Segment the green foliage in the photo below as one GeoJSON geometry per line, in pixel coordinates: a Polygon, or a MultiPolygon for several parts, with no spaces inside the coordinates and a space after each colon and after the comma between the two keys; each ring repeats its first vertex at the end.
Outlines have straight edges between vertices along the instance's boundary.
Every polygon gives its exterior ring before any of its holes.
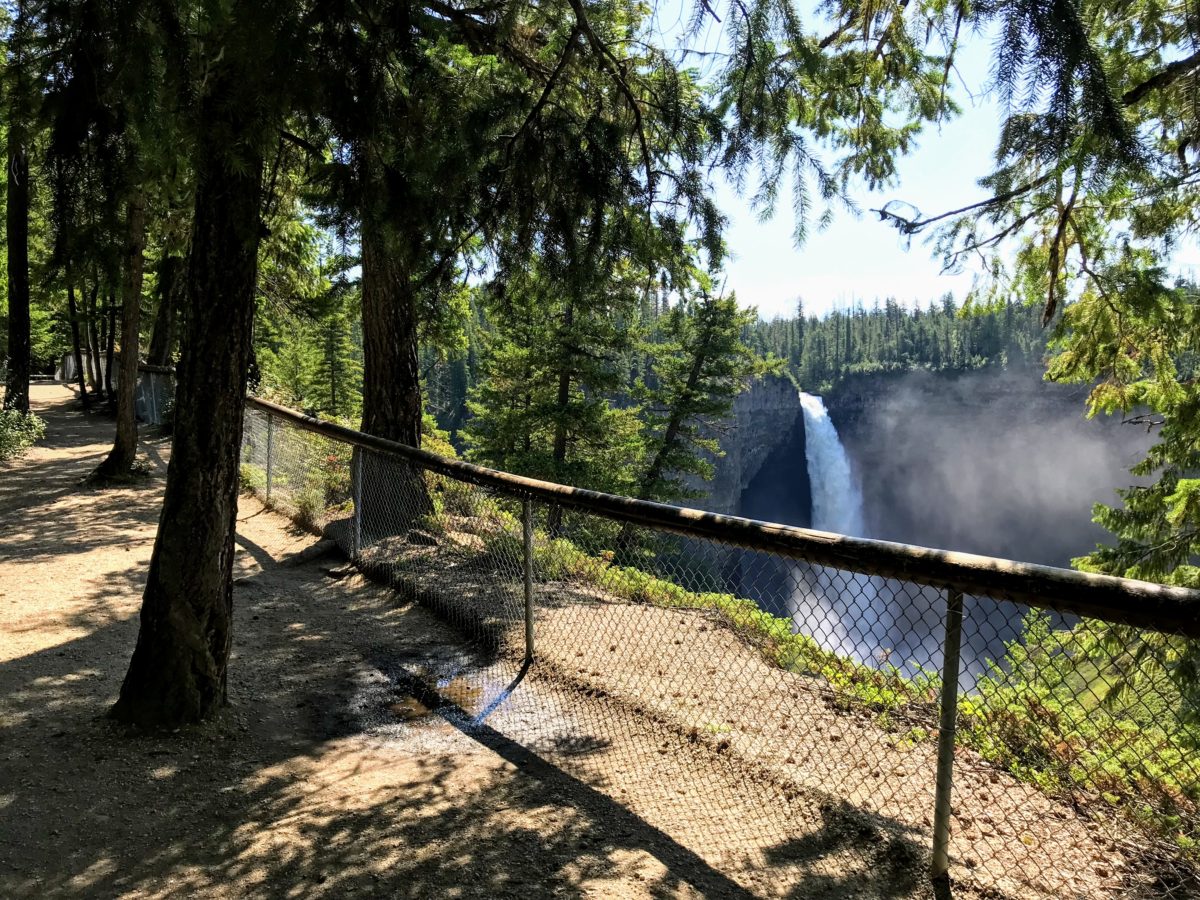
{"type": "Polygon", "coordinates": [[[1120,307],[1100,292],[1090,291],[1064,312],[1064,333],[1047,375],[1051,379],[1095,383],[1089,399],[1089,415],[1147,411],[1137,417],[1148,428],[1158,428],[1159,440],[1132,473],[1157,479],[1153,483],[1121,491],[1122,507],[1097,506],[1095,520],[1117,536],[1116,546],[1100,548],[1075,563],[1086,570],[1200,587],[1194,560],[1200,548],[1200,505],[1197,501],[1197,481],[1192,476],[1200,462],[1195,436],[1200,432],[1200,390],[1195,383],[1194,369],[1200,344],[1200,314],[1194,287],[1163,288],[1160,273],[1148,272],[1131,259],[1124,281],[1120,307]]]}
{"type": "Polygon", "coordinates": [[[849,310],[835,310],[823,317],[806,316],[801,302],[794,317],[752,324],[746,341],[760,353],[778,357],[801,388],[811,392],[829,392],[847,375],[917,370],[958,371],[993,366],[1019,367],[1040,365],[1045,352],[1045,337],[1039,324],[1040,312],[1013,301],[986,307],[974,302],[960,308],[949,294],[927,308],[906,309],[890,298],[881,306],[878,301],[869,309],[860,304],[849,310]]]}
{"type": "MultiPolygon", "coordinates": [[[[260,247],[260,280],[265,289],[257,310],[256,343],[259,389],[285,405],[341,419],[356,418],[360,412],[363,373],[359,285],[347,277],[351,260],[336,252],[328,234],[301,216],[304,208],[295,184],[279,187],[277,225],[260,247]]],[[[294,172],[288,175],[293,183],[299,176],[294,172]]]]}
{"type": "Polygon", "coordinates": [[[45,422],[35,414],[9,409],[0,409],[0,461],[18,456],[45,436],[45,422]]]}
{"type": "Polygon", "coordinates": [[[471,458],[508,471],[601,490],[630,493],[643,450],[636,408],[616,406],[611,399],[624,385],[625,369],[634,336],[632,316],[638,300],[637,286],[630,272],[609,285],[596,282],[583,286],[561,283],[537,267],[525,276],[494,285],[488,293],[488,308],[493,311],[496,329],[489,337],[484,359],[484,375],[467,404],[473,416],[465,433],[471,458]]]}
{"type": "Polygon", "coordinates": [[[755,378],[779,367],[761,360],[742,339],[742,333],[758,318],[754,309],[740,310],[735,297],[712,297],[708,292],[708,278],[701,278],[696,297],[684,297],[657,322],[648,353],[652,364],[646,382],[635,386],[635,394],[641,401],[647,465],[639,480],[637,495],[641,499],[674,500],[697,495],[684,481],[686,475],[708,480],[714,475],[710,457],[721,454],[719,446],[711,431],[711,423],[722,421],[731,411],[735,397],[755,378]]]}
{"type": "Polygon", "coordinates": [[[265,496],[266,480],[266,471],[261,467],[248,463],[241,463],[239,470],[239,481],[240,489],[244,492],[265,496]]]}
{"type": "Polygon", "coordinates": [[[1055,795],[1099,796],[1138,825],[1173,841],[1199,863],[1200,850],[1190,840],[1200,829],[1200,772],[1194,758],[1200,743],[1200,724],[1180,713],[1190,702],[1181,694],[1173,672],[1185,651],[1179,642],[1144,634],[1118,633],[1103,623],[1086,620],[1068,630],[1054,630],[1047,615],[1033,610],[1025,618],[1022,637],[1008,643],[1004,660],[994,663],[973,694],[960,699],[960,740],[1015,775],[1055,795]]]}

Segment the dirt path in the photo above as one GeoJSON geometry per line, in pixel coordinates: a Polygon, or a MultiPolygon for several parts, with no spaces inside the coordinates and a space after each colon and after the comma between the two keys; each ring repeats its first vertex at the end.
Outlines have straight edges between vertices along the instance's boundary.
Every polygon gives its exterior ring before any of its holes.
{"type": "MultiPolygon", "coordinates": [[[[33,398],[51,426],[46,444],[0,474],[0,860],[0,897],[344,897],[925,897],[925,830],[879,798],[879,784],[903,785],[902,772],[840,771],[838,762],[876,752],[872,729],[818,707],[798,732],[809,734],[809,753],[771,761],[758,775],[669,719],[681,713],[729,730],[731,743],[762,741],[773,684],[763,675],[761,696],[730,697],[702,662],[728,639],[687,614],[637,609],[675,618],[648,630],[629,607],[594,606],[583,621],[569,604],[538,623],[545,645],[580,648],[513,683],[513,665],[464,650],[462,639],[428,611],[324,558],[296,564],[294,556],[316,540],[248,498],[239,510],[231,706],[216,722],[170,735],[131,735],[102,718],[117,692],[136,635],[138,603],[157,521],[166,446],[150,445],[159,462],[156,477],[138,487],[94,493],[72,487],[107,447],[112,424],[73,412],[62,388],[38,387],[33,398]],[[609,664],[609,634],[621,635],[639,662],[624,679],[609,664]],[[824,752],[830,728],[858,754],[824,752]],[[717,721],[737,701],[745,704],[741,719],[717,721]],[[664,644],[649,639],[675,629],[680,639],[664,644]],[[781,777],[798,788],[781,792],[781,777]]],[[[967,872],[956,896],[1027,897],[1029,890],[973,887],[967,872]]],[[[1060,897],[1092,896],[1097,877],[1084,871],[1057,890],[1060,897]]],[[[910,754],[905,765],[916,775],[930,762],[910,754]]],[[[886,793],[899,804],[904,787],[886,793]]]]}
{"type": "MultiPolygon", "coordinates": [[[[102,717],[115,697],[136,633],[136,612],[160,505],[161,475],[137,488],[95,492],[70,488],[106,448],[111,424],[73,412],[63,389],[38,388],[34,400],[51,425],[46,445],[0,473],[8,516],[0,529],[0,897],[90,896],[354,896],[742,896],[793,892],[807,896],[898,896],[896,879],[873,871],[880,848],[794,854],[785,867],[811,879],[775,884],[769,866],[731,878],[693,848],[722,845],[735,828],[720,816],[698,822],[676,785],[689,784],[742,818],[755,818],[755,798],[713,773],[687,779],[700,760],[682,752],[663,757],[659,733],[602,705],[557,699],[563,734],[596,733],[595,746],[564,746],[542,721],[539,744],[514,741],[499,723],[465,728],[451,716],[408,715],[411,699],[393,680],[400,669],[432,660],[473,665],[447,630],[422,609],[359,577],[331,578],[330,559],[292,566],[282,562],[315,540],[249,500],[239,512],[235,651],[231,666],[232,707],[214,723],[164,736],[128,734],[102,717]],[[580,759],[572,771],[548,763],[538,749],[580,759]],[[617,731],[632,738],[617,747],[602,738],[617,731]],[[658,780],[645,778],[650,762],[658,780]]],[[[505,708],[507,728],[518,730],[545,715],[546,700],[505,708]]],[[[759,828],[771,828],[789,813],[781,806],[758,815],[759,828]]],[[[787,843],[787,831],[771,834],[771,844],[787,843]]]]}
{"type": "MultiPolygon", "coordinates": [[[[75,392],[60,384],[33,383],[30,390],[31,409],[47,422],[47,438],[19,459],[0,463],[0,522],[12,521],[16,510],[26,507],[44,505],[69,492],[104,458],[112,444],[114,425],[111,419],[99,412],[85,415],[74,401],[75,392]]],[[[169,441],[160,437],[142,441],[142,453],[159,471],[165,471],[165,453],[169,452],[169,441]]]]}

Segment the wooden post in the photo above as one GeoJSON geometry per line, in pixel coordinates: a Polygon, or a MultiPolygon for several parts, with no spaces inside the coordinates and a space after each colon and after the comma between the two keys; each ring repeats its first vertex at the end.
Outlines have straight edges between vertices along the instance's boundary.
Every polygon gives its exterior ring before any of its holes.
{"type": "Polygon", "coordinates": [[[959,590],[948,590],[947,603],[939,726],[931,875],[935,882],[948,879],[949,865],[949,848],[954,755],[959,677],[961,637],[963,616],[963,595],[959,590]]]}

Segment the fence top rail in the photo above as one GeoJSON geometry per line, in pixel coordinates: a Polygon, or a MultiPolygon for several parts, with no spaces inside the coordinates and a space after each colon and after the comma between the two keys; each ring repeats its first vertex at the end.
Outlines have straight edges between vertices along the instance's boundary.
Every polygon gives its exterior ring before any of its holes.
{"type": "Polygon", "coordinates": [[[620,522],[628,522],[691,537],[709,539],[754,551],[769,552],[838,569],[1023,603],[1031,606],[1200,638],[1200,591],[985,556],[842,535],[620,496],[519,476],[438,455],[321,420],[265,400],[248,397],[248,406],[285,419],[298,427],[330,439],[403,459],[423,469],[515,495],[576,508],[620,522]]]}

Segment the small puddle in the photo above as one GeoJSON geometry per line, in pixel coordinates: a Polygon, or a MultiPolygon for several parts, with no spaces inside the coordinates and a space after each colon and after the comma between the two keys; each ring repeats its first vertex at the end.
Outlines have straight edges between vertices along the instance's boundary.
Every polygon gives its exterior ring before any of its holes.
{"type": "Polygon", "coordinates": [[[438,691],[444,700],[457,706],[473,715],[477,713],[481,705],[482,688],[479,684],[468,681],[465,677],[459,676],[444,684],[438,684],[438,691]]]}
{"type": "Polygon", "coordinates": [[[395,680],[398,696],[396,701],[388,705],[388,709],[396,719],[406,722],[415,722],[436,715],[444,717],[448,714],[457,715],[457,710],[462,710],[468,718],[473,718],[480,710],[483,690],[481,685],[461,675],[450,678],[439,678],[427,670],[418,669],[412,672],[405,672],[395,680]]]}
{"type": "Polygon", "coordinates": [[[404,697],[400,701],[390,704],[388,709],[396,718],[402,721],[412,721],[420,719],[430,714],[431,709],[413,697],[404,697]]]}

